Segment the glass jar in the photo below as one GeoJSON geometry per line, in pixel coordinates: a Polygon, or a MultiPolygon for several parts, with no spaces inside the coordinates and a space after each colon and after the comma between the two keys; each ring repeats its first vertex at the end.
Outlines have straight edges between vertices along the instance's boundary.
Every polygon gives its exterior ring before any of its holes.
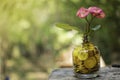
{"type": "Polygon", "coordinates": [[[94,46],[94,44],[88,41],[88,40],[87,36],[84,36],[83,41],[83,43],[75,48],[73,51],[73,55],[72,53],[73,58],[73,62],[74,72],[76,76],[76,77],[81,78],[90,78],[98,76],[98,75],[97,71],[98,73],[100,66],[100,52],[96,46],[94,46]]]}

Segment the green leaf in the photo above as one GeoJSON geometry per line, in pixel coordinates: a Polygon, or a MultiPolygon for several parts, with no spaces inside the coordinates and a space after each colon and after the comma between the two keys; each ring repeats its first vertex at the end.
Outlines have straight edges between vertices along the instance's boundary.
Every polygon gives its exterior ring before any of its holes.
{"type": "Polygon", "coordinates": [[[101,25],[98,25],[93,28],[91,29],[94,31],[95,31],[101,28],[101,25]]]}
{"type": "Polygon", "coordinates": [[[57,23],[56,26],[63,29],[71,31],[69,30],[75,30],[80,31],[80,29],[78,27],[74,26],[70,26],[69,24],[65,24],[57,23]]]}

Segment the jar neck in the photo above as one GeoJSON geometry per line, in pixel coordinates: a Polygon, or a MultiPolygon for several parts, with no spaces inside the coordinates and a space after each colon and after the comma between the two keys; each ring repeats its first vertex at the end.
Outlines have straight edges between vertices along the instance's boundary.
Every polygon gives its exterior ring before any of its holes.
{"type": "Polygon", "coordinates": [[[83,35],[83,43],[88,43],[89,41],[88,35],[83,35]]]}

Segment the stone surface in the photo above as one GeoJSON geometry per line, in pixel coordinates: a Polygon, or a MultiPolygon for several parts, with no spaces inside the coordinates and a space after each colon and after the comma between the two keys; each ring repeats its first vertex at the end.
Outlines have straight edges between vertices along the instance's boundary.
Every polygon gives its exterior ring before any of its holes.
{"type": "Polygon", "coordinates": [[[120,68],[106,67],[102,68],[101,68],[99,72],[99,76],[95,78],[89,79],[80,79],[76,78],[73,72],[72,68],[61,68],[53,70],[51,74],[50,75],[48,80],[120,80],[120,68]]]}

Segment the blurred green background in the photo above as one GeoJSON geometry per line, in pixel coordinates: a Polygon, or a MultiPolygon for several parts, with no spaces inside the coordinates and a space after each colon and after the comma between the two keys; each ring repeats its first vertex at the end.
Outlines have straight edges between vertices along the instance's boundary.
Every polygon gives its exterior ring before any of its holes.
{"type": "Polygon", "coordinates": [[[55,23],[61,22],[80,27],[82,31],[84,25],[84,20],[79,19],[76,15],[77,10],[81,7],[97,6],[103,9],[107,16],[103,19],[96,19],[93,24],[101,24],[102,28],[98,31],[93,34],[91,38],[91,41],[95,43],[94,44],[98,46],[100,50],[104,60],[107,65],[111,65],[112,63],[116,62],[120,63],[120,35],[120,28],[119,30],[120,24],[120,0],[66,0],[0,0],[0,66],[0,76],[1,80],[5,77],[7,76],[12,80],[47,80],[50,73],[53,69],[60,67],[67,67],[71,66],[71,61],[70,57],[74,46],[79,45],[81,42],[81,34],[78,35],[76,31],[67,31],[60,29],[55,26],[55,23]]]}

